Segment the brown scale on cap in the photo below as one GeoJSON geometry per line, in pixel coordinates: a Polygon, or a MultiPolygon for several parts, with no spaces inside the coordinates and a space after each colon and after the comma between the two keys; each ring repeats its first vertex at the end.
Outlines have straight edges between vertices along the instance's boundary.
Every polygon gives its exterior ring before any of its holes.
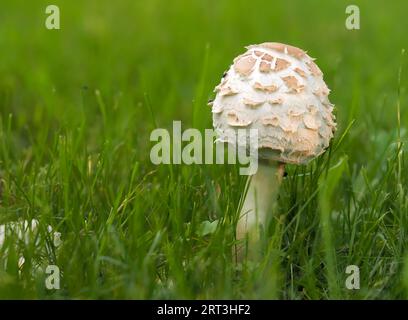
{"type": "Polygon", "coordinates": [[[216,93],[220,91],[226,84],[227,83],[227,79],[226,78],[222,78],[222,80],[220,84],[215,87],[213,92],[217,92],[216,93]]]}
{"type": "Polygon", "coordinates": [[[305,110],[299,107],[293,106],[288,108],[288,115],[292,117],[297,117],[303,115],[305,112],[305,110]]]}
{"type": "Polygon", "coordinates": [[[256,60],[256,59],[251,56],[247,55],[249,56],[243,56],[235,61],[234,65],[235,71],[243,75],[248,76],[252,71],[254,67],[256,60]]]}
{"type": "Polygon", "coordinates": [[[272,56],[266,53],[262,56],[262,60],[269,61],[267,62],[272,62],[273,58],[272,56]]]}
{"type": "Polygon", "coordinates": [[[280,71],[288,68],[291,64],[291,63],[283,59],[277,58],[276,60],[276,64],[274,70],[275,71],[280,71]]]}
{"type": "Polygon", "coordinates": [[[291,133],[295,133],[297,131],[298,127],[298,123],[296,122],[290,121],[292,120],[286,117],[282,117],[280,120],[280,125],[281,129],[285,132],[291,133]]]}
{"type": "Polygon", "coordinates": [[[306,128],[313,130],[317,130],[320,126],[320,123],[316,120],[315,116],[314,116],[310,114],[306,114],[303,119],[304,124],[306,128]]]}
{"type": "Polygon", "coordinates": [[[262,62],[260,63],[259,68],[260,72],[267,73],[271,71],[271,64],[264,61],[260,61],[262,62]]]}
{"type": "Polygon", "coordinates": [[[301,77],[306,78],[307,76],[306,72],[300,68],[296,67],[294,70],[295,72],[301,76],[301,77]]]}
{"type": "Polygon", "coordinates": [[[262,85],[261,83],[257,82],[255,82],[253,86],[254,89],[267,92],[269,93],[276,92],[278,88],[277,86],[273,85],[262,85]]]}
{"type": "Polygon", "coordinates": [[[310,72],[315,76],[321,76],[323,74],[319,67],[311,60],[309,61],[306,62],[306,63],[308,67],[310,72]]]}
{"type": "Polygon", "coordinates": [[[330,112],[333,110],[334,104],[331,103],[327,101],[328,102],[324,102],[322,103],[328,110],[329,108],[330,112]]]}
{"type": "Polygon", "coordinates": [[[315,115],[317,113],[318,109],[317,107],[313,105],[309,105],[307,108],[312,115],[315,115]]]}
{"type": "Polygon", "coordinates": [[[304,88],[304,86],[299,84],[299,83],[296,77],[294,76],[288,76],[280,78],[285,82],[285,84],[291,92],[297,93],[301,92],[304,88]]]}
{"type": "Polygon", "coordinates": [[[313,91],[313,94],[316,95],[316,96],[321,98],[329,95],[330,91],[328,88],[323,86],[324,87],[319,87],[317,90],[313,91]]]}
{"type": "Polygon", "coordinates": [[[228,125],[236,127],[246,127],[250,125],[251,123],[251,121],[247,120],[239,119],[238,115],[235,112],[231,111],[227,113],[228,118],[227,119],[228,125]]]}
{"type": "Polygon", "coordinates": [[[276,99],[272,99],[268,100],[268,103],[272,105],[281,105],[283,103],[283,99],[281,98],[274,98],[276,99]]]}
{"type": "Polygon", "coordinates": [[[229,96],[234,95],[238,93],[239,92],[235,90],[229,86],[223,86],[225,87],[221,87],[221,89],[219,91],[220,96],[229,96]]]}
{"type": "Polygon", "coordinates": [[[262,124],[267,126],[268,125],[274,126],[275,127],[279,126],[279,117],[276,115],[272,116],[266,117],[262,119],[262,124]]]}
{"type": "MultiPolygon", "coordinates": [[[[280,43],[270,42],[266,42],[256,46],[257,47],[263,47],[267,49],[270,49],[275,50],[279,52],[287,54],[295,58],[300,59],[301,59],[307,56],[305,51],[302,50],[296,47],[280,43]]],[[[246,48],[254,48],[255,46],[249,46],[246,48]]]]}
{"type": "Polygon", "coordinates": [[[327,121],[326,122],[330,128],[334,129],[335,130],[337,126],[337,124],[333,121],[336,119],[334,115],[332,116],[329,115],[331,114],[323,114],[323,119],[327,121]]]}
{"type": "Polygon", "coordinates": [[[265,101],[257,101],[247,98],[243,98],[243,103],[248,106],[252,108],[256,108],[262,105],[265,101]]]}

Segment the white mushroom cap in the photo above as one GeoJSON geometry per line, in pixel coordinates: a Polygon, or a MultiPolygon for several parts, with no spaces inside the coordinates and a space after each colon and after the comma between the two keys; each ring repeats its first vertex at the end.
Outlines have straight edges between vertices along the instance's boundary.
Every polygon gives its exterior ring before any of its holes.
{"type": "MultiPolygon", "coordinates": [[[[260,157],[286,163],[305,164],[322,153],[327,148],[336,128],[335,117],[332,113],[333,107],[328,98],[330,91],[323,80],[323,74],[311,57],[299,48],[279,43],[263,43],[261,44],[248,46],[246,52],[234,59],[234,63],[224,75],[219,85],[215,88],[216,96],[212,104],[213,124],[218,136],[218,140],[235,144],[236,136],[236,130],[241,128],[258,129],[258,145],[260,157]]],[[[238,145],[248,145],[251,141],[237,141],[238,145]]]]}

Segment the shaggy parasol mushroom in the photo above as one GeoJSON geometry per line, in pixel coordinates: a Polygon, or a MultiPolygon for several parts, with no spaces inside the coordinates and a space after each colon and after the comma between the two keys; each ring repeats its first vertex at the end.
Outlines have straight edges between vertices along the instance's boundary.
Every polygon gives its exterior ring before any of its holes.
{"type": "MultiPolygon", "coordinates": [[[[328,98],[330,92],[323,79],[323,74],[312,58],[299,48],[279,43],[264,43],[248,46],[246,52],[234,59],[234,63],[224,75],[219,85],[215,88],[216,96],[212,103],[213,123],[219,141],[240,144],[235,135],[237,128],[258,129],[258,145],[259,163],[257,172],[252,176],[236,229],[236,237],[239,241],[247,236],[251,242],[258,237],[259,232],[256,226],[265,224],[270,210],[277,196],[278,190],[284,171],[284,164],[305,164],[325,151],[336,129],[335,117],[332,113],[333,107],[328,98]]],[[[242,246],[235,248],[240,252],[242,246]]]]}

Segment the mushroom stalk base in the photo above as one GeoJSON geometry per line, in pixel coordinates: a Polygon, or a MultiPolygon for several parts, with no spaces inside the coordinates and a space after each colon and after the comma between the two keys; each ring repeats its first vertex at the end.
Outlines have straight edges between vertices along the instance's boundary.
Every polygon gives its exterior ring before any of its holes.
{"type": "Polygon", "coordinates": [[[273,211],[284,172],[284,163],[271,162],[269,163],[259,163],[257,172],[248,181],[249,185],[237,225],[236,232],[236,238],[239,242],[235,247],[235,253],[238,261],[242,260],[245,255],[253,257],[257,250],[260,236],[260,231],[258,227],[265,228],[270,217],[269,213],[273,211]],[[245,252],[245,240],[247,240],[247,252],[245,252]]]}

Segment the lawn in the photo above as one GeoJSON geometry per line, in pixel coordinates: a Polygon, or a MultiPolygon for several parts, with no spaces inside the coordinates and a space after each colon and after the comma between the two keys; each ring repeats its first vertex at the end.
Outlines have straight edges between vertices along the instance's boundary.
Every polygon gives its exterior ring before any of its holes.
{"type": "Polygon", "coordinates": [[[0,298],[53,299],[402,299],[408,298],[408,165],[407,161],[408,117],[407,105],[408,53],[402,53],[408,46],[408,3],[404,1],[363,1],[171,0],[91,0],[87,1],[3,0],[0,5],[0,224],[10,231],[0,247],[0,298]],[[183,128],[212,128],[212,115],[206,101],[214,97],[213,89],[235,56],[244,52],[244,46],[267,41],[288,43],[307,50],[323,71],[325,80],[331,90],[330,99],[335,105],[338,129],[328,151],[306,166],[287,165],[274,217],[268,228],[262,258],[236,263],[232,253],[236,220],[247,177],[238,174],[238,165],[154,165],[150,159],[150,133],[156,128],[171,129],[174,120],[181,120],[183,128]],[[357,3],[361,14],[361,25],[358,31],[345,28],[346,6],[357,3]],[[61,30],[47,30],[45,8],[51,4],[59,5],[61,20],[61,30]],[[350,290],[345,286],[348,265],[359,266],[360,289],[350,290]],[[48,265],[56,265],[60,271],[60,289],[46,289],[48,265]],[[35,232],[25,227],[23,235],[11,227],[34,219],[39,223],[35,232]],[[47,225],[62,235],[57,247],[47,225]]]}

